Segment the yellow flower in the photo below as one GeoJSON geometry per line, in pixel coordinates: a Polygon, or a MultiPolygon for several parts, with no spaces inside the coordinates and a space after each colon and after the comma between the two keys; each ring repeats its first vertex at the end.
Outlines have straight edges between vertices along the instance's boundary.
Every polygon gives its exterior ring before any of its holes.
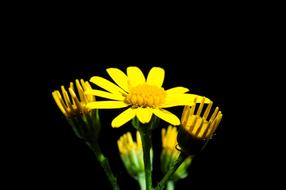
{"type": "Polygon", "coordinates": [[[73,82],[70,82],[70,86],[68,89],[68,93],[66,90],[64,86],[61,86],[62,95],[58,90],[53,91],[52,95],[57,105],[63,114],[68,118],[72,117],[77,114],[83,113],[83,114],[88,112],[91,110],[86,106],[88,102],[94,102],[95,100],[94,96],[85,94],[84,91],[90,90],[92,88],[91,87],[88,81],[84,81],[82,78],[80,81],[77,78],[75,82],[79,98],[79,100],[75,92],[75,90],[73,82]]]}
{"type": "Polygon", "coordinates": [[[162,86],[164,80],[165,72],[162,68],[154,67],[150,70],[146,80],[141,70],[137,67],[132,66],[127,68],[127,75],[117,68],[108,68],[107,71],[110,76],[116,84],[113,83],[101,77],[97,76],[92,77],[90,81],[107,91],[97,90],[91,90],[87,92],[89,94],[109,99],[111,101],[98,101],[90,103],[86,106],[91,109],[108,109],[129,107],[115,118],[111,123],[112,127],[120,127],[132,119],[136,116],[142,124],[149,123],[153,114],[169,123],[173,125],[179,125],[180,121],[177,116],[164,109],[170,107],[186,105],[193,105],[194,98],[201,99],[202,97],[192,94],[184,94],[190,90],[183,87],[176,87],[166,90],[162,86]]]}
{"type": "Polygon", "coordinates": [[[95,100],[94,96],[85,94],[84,92],[91,89],[90,83],[81,79],[80,81],[78,80],[75,81],[76,91],[75,90],[73,82],[71,82],[67,92],[64,86],[61,86],[62,95],[58,90],[53,91],[52,95],[57,105],[61,111],[65,116],[68,122],[74,131],[77,136],[82,139],[89,141],[93,141],[97,139],[101,128],[99,115],[97,110],[92,110],[87,107],[87,102],[94,102],[95,100]],[[77,95],[76,93],[77,90],[77,95]]]}
{"type": "Polygon", "coordinates": [[[203,108],[206,103],[204,98],[200,101],[200,105],[196,111],[196,104],[190,108],[189,106],[185,106],[183,112],[181,120],[183,129],[194,138],[197,139],[208,139],[212,136],[219,124],[221,120],[223,115],[222,114],[218,107],[217,106],[210,117],[209,115],[213,102],[210,102],[205,109],[204,113],[202,113],[203,108]]]}

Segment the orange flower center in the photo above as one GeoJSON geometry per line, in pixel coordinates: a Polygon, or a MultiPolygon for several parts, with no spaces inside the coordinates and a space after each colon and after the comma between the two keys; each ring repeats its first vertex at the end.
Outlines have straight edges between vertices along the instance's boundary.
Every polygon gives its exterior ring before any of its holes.
{"type": "Polygon", "coordinates": [[[139,107],[151,107],[153,108],[158,107],[164,102],[165,98],[165,92],[163,88],[161,87],[160,87],[149,85],[145,83],[137,86],[131,89],[129,94],[126,97],[125,102],[132,105],[132,106],[139,107]]]}

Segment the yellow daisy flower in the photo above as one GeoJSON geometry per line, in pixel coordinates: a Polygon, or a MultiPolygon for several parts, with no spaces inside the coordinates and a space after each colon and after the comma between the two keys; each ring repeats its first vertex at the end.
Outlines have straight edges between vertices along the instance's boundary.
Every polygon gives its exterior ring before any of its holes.
{"type": "Polygon", "coordinates": [[[127,68],[127,74],[116,68],[108,68],[107,71],[110,76],[116,84],[113,83],[101,77],[97,76],[92,77],[90,81],[105,90],[90,90],[86,93],[93,95],[109,99],[108,101],[97,101],[87,104],[87,107],[91,109],[108,109],[129,107],[116,117],[111,123],[112,127],[120,127],[132,119],[136,116],[142,124],[149,123],[153,114],[169,123],[173,125],[179,125],[180,121],[178,117],[164,108],[187,105],[194,105],[194,99],[201,100],[203,97],[192,94],[184,94],[190,90],[184,87],[176,87],[166,90],[162,86],[165,75],[164,69],[157,67],[153,67],[149,72],[147,79],[139,68],[134,66],[132,66],[127,68]]]}

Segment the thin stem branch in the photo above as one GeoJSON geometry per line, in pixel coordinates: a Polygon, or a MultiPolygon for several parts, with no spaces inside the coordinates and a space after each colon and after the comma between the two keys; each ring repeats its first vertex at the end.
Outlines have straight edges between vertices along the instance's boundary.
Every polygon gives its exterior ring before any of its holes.
{"type": "Polygon", "coordinates": [[[104,170],[104,171],[108,178],[114,190],[120,190],[117,180],[117,179],[114,175],[112,171],[108,160],[104,155],[101,150],[97,142],[86,142],[88,146],[92,149],[97,159],[104,170]]]}
{"type": "Polygon", "coordinates": [[[177,169],[183,162],[186,159],[187,155],[185,153],[181,152],[178,158],[174,164],[168,171],[162,179],[154,190],[162,190],[165,186],[169,179],[177,169]]]}
{"type": "Polygon", "coordinates": [[[144,159],[144,166],[145,174],[146,186],[146,190],[152,190],[152,175],[151,160],[150,156],[151,142],[152,138],[151,131],[144,131],[144,132],[140,130],[140,134],[142,142],[143,151],[144,159]]]}

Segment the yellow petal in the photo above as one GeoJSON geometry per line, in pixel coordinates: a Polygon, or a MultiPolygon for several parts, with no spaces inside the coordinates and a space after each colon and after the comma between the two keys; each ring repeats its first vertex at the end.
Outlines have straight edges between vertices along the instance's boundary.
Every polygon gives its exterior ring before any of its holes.
{"type": "Polygon", "coordinates": [[[62,85],[61,87],[63,98],[65,102],[65,105],[70,108],[72,108],[72,104],[70,100],[69,96],[64,86],[62,85]]]}
{"type": "Polygon", "coordinates": [[[162,146],[165,147],[166,147],[166,139],[167,141],[166,136],[166,129],[164,128],[162,128],[161,132],[162,146]]]}
{"type": "Polygon", "coordinates": [[[166,142],[166,146],[172,150],[176,150],[175,147],[177,143],[177,132],[176,127],[173,127],[169,126],[167,130],[166,137],[167,141],[166,142]]]}
{"type": "Polygon", "coordinates": [[[113,120],[111,124],[111,125],[113,128],[117,128],[123,125],[129,121],[133,118],[134,118],[136,113],[136,109],[130,108],[124,111],[115,118],[113,120]]]}
{"type": "MultiPolygon", "coordinates": [[[[164,103],[159,107],[164,108],[165,108],[177,106],[189,105],[190,106],[194,104],[195,103],[194,101],[196,98],[196,102],[200,102],[204,97],[202,96],[197,95],[193,94],[169,94],[171,95],[167,95],[164,103]]],[[[210,103],[211,101],[207,98],[205,97],[205,103],[210,103]]]]}
{"type": "Polygon", "coordinates": [[[144,76],[141,70],[137,67],[131,66],[133,67],[129,67],[127,68],[128,84],[132,87],[134,87],[141,84],[144,84],[145,82],[146,81],[144,76]]]}
{"type": "MultiPolygon", "coordinates": [[[[86,91],[92,89],[92,88],[88,81],[85,81],[81,80],[82,85],[84,89],[84,91],[86,91]]],[[[95,97],[91,95],[86,95],[86,98],[88,102],[90,102],[95,101],[95,97]]]]}
{"type": "Polygon", "coordinates": [[[126,92],[125,92],[119,87],[113,83],[103,78],[98,76],[95,76],[91,78],[90,81],[95,84],[104,89],[112,93],[117,94],[126,94],[126,92]]]}
{"type": "Polygon", "coordinates": [[[159,87],[161,87],[164,81],[165,72],[164,69],[163,69],[159,67],[153,67],[150,71],[147,78],[147,82],[149,85],[153,85],[159,87]]]}
{"type": "Polygon", "coordinates": [[[77,110],[82,110],[83,109],[81,104],[79,100],[78,99],[78,98],[72,88],[70,88],[68,89],[71,96],[71,98],[73,101],[73,106],[74,104],[77,110]]]}
{"type": "Polygon", "coordinates": [[[122,101],[94,101],[96,102],[92,102],[87,104],[87,108],[92,109],[108,109],[119,108],[123,108],[128,106],[128,104],[127,104],[122,101]]]}
{"type": "Polygon", "coordinates": [[[114,100],[118,100],[122,101],[126,98],[121,94],[113,94],[105,91],[97,90],[87,90],[85,93],[87,94],[96,96],[105,98],[114,100]]]}
{"type": "Polygon", "coordinates": [[[183,94],[189,91],[189,89],[184,87],[176,87],[169,89],[165,91],[167,94],[183,94]]]}
{"type": "Polygon", "coordinates": [[[114,81],[116,83],[124,90],[127,92],[129,92],[128,83],[128,79],[125,73],[120,70],[121,69],[113,68],[108,68],[107,71],[110,76],[114,81]]]}
{"type": "MultiPolygon", "coordinates": [[[[76,83],[77,91],[79,95],[80,99],[80,101],[86,103],[87,102],[86,98],[84,94],[84,91],[81,85],[79,80],[77,79],[76,78],[76,83]]],[[[72,84],[71,89],[75,92],[73,85],[72,84]]]]}
{"type": "Polygon", "coordinates": [[[149,108],[137,108],[136,111],[136,115],[140,122],[144,124],[147,123],[149,123],[150,119],[151,121],[152,113],[149,108]]]}
{"type": "Polygon", "coordinates": [[[166,110],[162,109],[154,109],[152,110],[155,115],[165,121],[173,125],[179,125],[180,123],[180,121],[178,117],[172,113],[166,110]]]}
{"type": "Polygon", "coordinates": [[[187,120],[188,116],[189,118],[190,106],[184,106],[184,107],[181,117],[181,121],[183,125],[184,125],[187,120]]]}
{"type": "Polygon", "coordinates": [[[142,143],[140,134],[138,130],[136,132],[136,137],[137,145],[138,149],[142,150],[142,143]]]}
{"type": "Polygon", "coordinates": [[[63,100],[59,91],[57,90],[53,92],[52,91],[52,95],[57,105],[61,111],[66,117],[67,115],[66,109],[67,109],[65,104],[63,100]]]}

